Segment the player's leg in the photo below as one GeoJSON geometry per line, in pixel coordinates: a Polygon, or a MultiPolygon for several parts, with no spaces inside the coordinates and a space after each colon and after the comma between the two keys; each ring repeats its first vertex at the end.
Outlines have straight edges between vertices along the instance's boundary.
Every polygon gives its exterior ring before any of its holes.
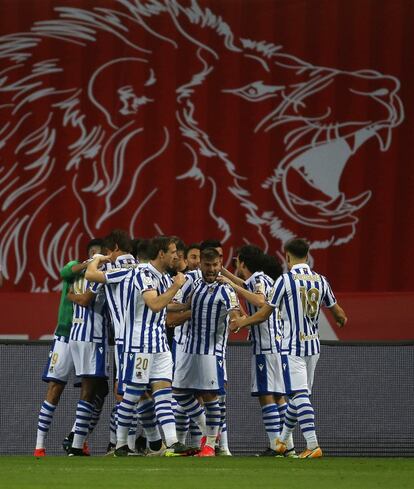
{"type": "Polygon", "coordinates": [[[314,458],[322,456],[322,452],[318,445],[315,428],[314,417],[314,411],[310,399],[310,391],[313,381],[314,370],[318,359],[318,354],[312,357],[305,357],[287,356],[282,358],[286,385],[289,396],[289,401],[286,413],[284,426],[276,450],[283,453],[287,450],[287,442],[298,421],[307,445],[307,449],[298,457],[303,458],[314,458]]]}
{"type": "Polygon", "coordinates": [[[305,357],[307,376],[308,388],[307,392],[302,394],[295,399],[297,412],[297,416],[302,433],[306,441],[307,447],[299,456],[299,458],[317,458],[322,456],[322,450],[320,449],[316,433],[314,410],[310,398],[312,390],[315,369],[319,358],[319,354],[305,357]]]}
{"type": "Polygon", "coordinates": [[[43,401],[38,418],[38,425],[36,441],[36,447],[34,453],[35,456],[45,456],[45,442],[53,419],[54,413],[67,382],[70,373],[73,368],[73,363],[68,344],[67,339],[62,337],[58,338],[56,337],[52,345],[42,379],[48,383],[48,387],[45,400],[43,401]]]}
{"type": "Polygon", "coordinates": [[[220,393],[219,398],[220,416],[219,440],[218,447],[216,447],[216,455],[223,456],[231,456],[231,453],[229,449],[228,442],[227,420],[226,397],[226,393],[220,393]]]}
{"type": "MultiPolygon", "coordinates": [[[[173,391],[173,396],[172,405],[176,421],[176,425],[177,435],[178,441],[185,444],[187,437],[190,425],[190,419],[188,415],[182,407],[178,403],[175,397],[173,391]]],[[[179,363],[182,356],[183,352],[182,346],[173,339],[171,351],[172,355],[173,363],[173,377],[174,379],[175,366],[179,363]]]]}
{"type": "Polygon", "coordinates": [[[149,375],[151,356],[135,353],[124,353],[123,360],[123,367],[122,380],[124,392],[122,400],[119,404],[117,410],[118,423],[117,424],[117,441],[114,456],[121,457],[136,454],[136,452],[131,452],[128,447],[128,435],[133,419],[134,412],[138,403],[146,391],[149,380],[149,375]],[[145,356],[144,370],[140,370],[143,360],[145,356]]]}
{"type": "Polygon", "coordinates": [[[173,395],[179,407],[185,412],[192,422],[197,425],[204,436],[206,432],[206,421],[204,408],[194,394],[194,391],[202,388],[199,377],[202,373],[203,365],[199,364],[203,356],[199,355],[188,354],[183,352],[181,356],[177,358],[174,374],[173,389],[173,395]]]}
{"type": "Polygon", "coordinates": [[[200,457],[209,456],[215,456],[215,446],[221,423],[221,410],[219,400],[219,396],[220,392],[224,392],[224,362],[222,358],[211,355],[200,355],[202,364],[202,373],[200,376],[200,384],[204,389],[200,393],[204,403],[204,407],[206,415],[206,442],[199,454],[200,457]],[[206,389],[209,380],[213,385],[213,389],[210,390],[206,389]]]}
{"type": "MultiPolygon", "coordinates": [[[[281,429],[282,430],[285,423],[288,405],[288,401],[287,401],[285,396],[275,396],[275,400],[279,412],[281,429]]],[[[286,443],[287,449],[283,456],[287,457],[291,457],[296,458],[297,456],[295,451],[293,437],[292,432],[287,439],[286,443]]],[[[297,421],[293,421],[293,430],[297,421]]],[[[296,415],[294,419],[296,420],[296,415]]],[[[290,422],[292,422],[291,418],[290,422]]],[[[292,410],[292,405],[291,408],[292,410]]],[[[290,415],[291,417],[291,412],[290,415]]],[[[289,423],[289,419],[288,422],[289,423]]]]}
{"type": "Polygon", "coordinates": [[[165,453],[166,456],[177,456],[190,454],[191,450],[185,445],[178,441],[174,413],[172,407],[172,389],[171,385],[172,377],[172,368],[173,364],[172,360],[171,351],[153,354],[154,358],[150,374],[151,388],[155,406],[155,410],[158,421],[163,431],[165,442],[167,446],[165,453]]]}
{"type": "Polygon", "coordinates": [[[227,376],[226,363],[225,359],[219,359],[219,365],[220,369],[218,372],[218,374],[223,377],[218,381],[222,386],[219,391],[219,402],[221,418],[220,419],[219,438],[218,447],[216,447],[216,455],[223,456],[231,456],[228,444],[227,419],[226,399],[227,381],[227,376]]]}
{"type": "Polygon", "coordinates": [[[95,407],[94,403],[97,392],[105,398],[103,394],[105,385],[107,390],[108,367],[107,358],[107,345],[104,343],[96,343],[70,340],[70,347],[77,375],[82,377],[82,383],[80,397],[77,406],[76,412],[75,433],[73,439],[72,446],[67,455],[74,456],[87,455],[83,451],[84,444],[88,435],[91,422],[95,407]]]}
{"type": "Polygon", "coordinates": [[[45,456],[45,441],[53,419],[54,413],[62,393],[66,385],[51,381],[49,382],[46,397],[42,404],[38,417],[38,425],[35,450],[34,455],[38,457],[41,456],[45,456]]]}
{"type": "Polygon", "coordinates": [[[155,404],[150,394],[146,392],[138,403],[138,417],[143,429],[144,434],[147,441],[146,445],[142,448],[146,449],[148,444],[148,449],[146,451],[147,456],[159,456],[163,455],[165,449],[158,426],[155,410],[155,404]]]}
{"type": "Polygon", "coordinates": [[[215,447],[219,432],[221,421],[221,411],[219,403],[219,398],[217,392],[203,391],[201,395],[203,399],[206,418],[206,436],[205,443],[199,454],[200,457],[209,456],[215,456],[215,447]]]}
{"type": "Polygon", "coordinates": [[[200,429],[197,424],[190,420],[190,429],[189,427],[190,435],[190,444],[191,446],[199,448],[201,445],[201,443],[203,435],[200,429]]]}

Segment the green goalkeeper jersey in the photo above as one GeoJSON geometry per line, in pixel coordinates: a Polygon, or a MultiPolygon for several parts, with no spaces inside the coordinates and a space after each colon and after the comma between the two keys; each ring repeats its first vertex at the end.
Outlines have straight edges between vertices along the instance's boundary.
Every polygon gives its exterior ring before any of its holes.
{"type": "Polygon", "coordinates": [[[60,302],[58,316],[58,324],[54,335],[69,337],[72,323],[73,309],[73,303],[67,299],[67,294],[71,285],[73,284],[74,280],[80,273],[72,273],[72,267],[78,264],[78,261],[74,260],[69,262],[61,269],[60,274],[62,279],[62,289],[60,302]]]}

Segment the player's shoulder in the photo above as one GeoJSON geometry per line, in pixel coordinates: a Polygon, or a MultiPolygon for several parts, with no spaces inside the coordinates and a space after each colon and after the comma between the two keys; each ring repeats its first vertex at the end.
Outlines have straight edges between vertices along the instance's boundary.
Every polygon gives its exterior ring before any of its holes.
{"type": "Polygon", "coordinates": [[[194,281],[195,281],[201,278],[202,277],[201,270],[199,269],[194,269],[196,270],[192,270],[185,272],[185,274],[186,278],[191,280],[194,281]]]}

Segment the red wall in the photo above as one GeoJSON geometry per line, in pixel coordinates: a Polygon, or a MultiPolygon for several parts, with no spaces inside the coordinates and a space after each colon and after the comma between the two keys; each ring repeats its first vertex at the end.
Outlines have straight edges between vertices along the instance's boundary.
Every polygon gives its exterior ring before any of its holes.
{"type": "MultiPolygon", "coordinates": [[[[309,0],[279,1],[253,0],[156,2],[165,7],[141,13],[132,1],[121,4],[113,0],[48,0],[25,2],[1,0],[0,32],[7,36],[0,41],[0,258],[8,292],[53,291],[59,283],[59,269],[71,258],[85,258],[85,245],[91,237],[104,235],[116,226],[128,229],[132,235],[149,237],[159,233],[181,235],[187,243],[215,236],[223,241],[230,259],[235,247],[249,240],[276,254],[286,239],[294,235],[308,237],[317,269],[329,277],[336,292],[412,292],[411,267],[407,260],[414,234],[413,78],[412,27],[414,23],[414,3],[409,0],[309,0]]],[[[48,299],[26,296],[37,303],[48,299]]]]}

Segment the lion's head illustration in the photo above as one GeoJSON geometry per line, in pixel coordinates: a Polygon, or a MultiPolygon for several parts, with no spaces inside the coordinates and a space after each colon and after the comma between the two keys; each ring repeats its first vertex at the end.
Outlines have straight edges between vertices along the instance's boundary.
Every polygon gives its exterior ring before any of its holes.
{"type": "Polygon", "coordinates": [[[299,232],[310,240],[314,249],[347,243],[356,233],[359,210],[370,200],[370,188],[355,188],[354,194],[342,191],[341,178],[365,142],[377,140],[379,151],[387,151],[392,141],[392,130],[402,122],[404,116],[397,79],[372,70],[345,71],[310,64],[265,41],[236,38],[226,21],[196,2],[119,0],[109,7],[107,1],[88,10],[69,7],[68,2],[55,8],[54,18],[39,20],[26,32],[0,37],[0,214],[0,254],[5,275],[35,290],[49,290],[59,285],[58,269],[72,256],[81,256],[80,244],[89,236],[103,235],[115,226],[127,228],[133,236],[175,233],[190,241],[216,235],[230,246],[253,241],[274,253],[283,241],[299,232]],[[162,198],[170,187],[176,188],[172,202],[162,198]],[[339,110],[338,97],[344,102],[347,112],[339,110]]]}

